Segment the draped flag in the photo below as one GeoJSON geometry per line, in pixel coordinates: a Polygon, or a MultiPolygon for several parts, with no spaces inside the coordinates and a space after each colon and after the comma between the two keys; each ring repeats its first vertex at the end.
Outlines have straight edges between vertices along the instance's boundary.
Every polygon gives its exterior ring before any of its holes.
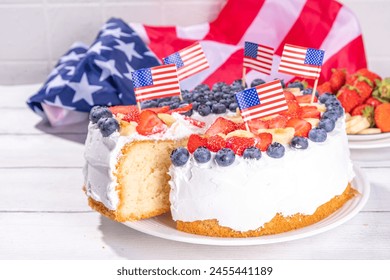
{"type": "Polygon", "coordinates": [[[254,119],[261,118],[283,112],[288,109],[287,102],[283,93],[283,89],[281,84],[279,80],[274,81],[259,85],[259,86],[245,90],[236,94],[237,103],[240,109],[242,118],[246,122],[254,119]]]}
{"type": "Polygon", "coordinates": [[[192,45],[179,51],[172,54],[167,57],[163,58],[164,64],[170,64],[172,63],[176,65],[178,70],[178,76],[179,80],[182,80],[198,73],[210,67],[209,66],[207,59],[200,43],[196,43],[192,45]]]}
{"type": "MultiPolygon", "coordinates": [[[[138,24],[130,24],[158,57],[163,58],[198,41],[201,43],[210,64],[210,68],[186,79],[180,84],[183,89],[191,89],[201,83],[213,84],[220,81],[230,83],[242,76],[243,48],[245,41],[256,42],[261,38],[262,44],[275,47],[274,64],[278,66],[285,43],[301,46],[309,46],[313,48],[326,50],[320,77],[320,83],[330,78],[332,68],[344,68],[351,73],[367,66],[361,30],[357,18],[349,8],[337,1],[329,0],[288,0],[284,1],[276,0],[227,0],[217,18],[210,23],[187,26],[168,26],[160,27],[138,24]]],[[[274,67],[269,75],[250,70],[245,77],[249,84],[255,78],[261,78],[267,81],[276,78],[284,79],[285,83],[296,78],[292,75],[277,72],[277,67],[274,67]]]]}
{"type": "Polygon", "coordinates": [[[147,100],[158,98],[177,96],[181,94],[177,72],[175,64],[167,64],[150,68],[137,70],[132,73],[132,79],[136,98],[137,102],[141,102],[147,100]]]}
{"type": "Polygon", "coordinates": [[[312,79],[318,79],[320,75],[321,69],[322,64],[324,56],[324,51],[311,48],[308,48],[286,44],[284,47],[281,59],[279,66],[279,72],[294,75],[305,78],[312,79]]]}
{"type": "Polygon", "coordinates": [[[270,47],[250,42],[245,42],[244,51],[244,55],[243,66],[248,67],[262,73],[269,75],[271,72],[273,59],[274,49],[270,47]]]}

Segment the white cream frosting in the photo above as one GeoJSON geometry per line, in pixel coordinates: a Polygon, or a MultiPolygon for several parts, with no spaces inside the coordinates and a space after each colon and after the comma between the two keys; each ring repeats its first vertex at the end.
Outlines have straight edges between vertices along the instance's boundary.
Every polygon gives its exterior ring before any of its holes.
{"type": "Polygon", "coordinates": [[[170,196],[172,219],[190,222],[200,220],[217,219],[220,225],[229,227],[238,231],[245,231],[257,229],[270,220],[278,213],[287,216],[297,213],[312,215],[317,207],[343,192],[354,175],[350,159],[344,119],[340,118],[337,122],[335,130],[328,134],[327,140],[322,143],[316,143],[309,140],[309,147],[305,150],[296,150],[286,147],[285,155],[279,159],[270,158],[264,151],[260,160],[247,160],[237,156],[233,164],[227,167],[219,167],[213,159],[215,154],[212,155],[212,160],[204,164],[198,164],[192,156],[185,166],[180,167],[171,166],[169,173],[171,177],[170,185],[171,189],[170,196]]]}
{"type": "Polygon", "coordinates": [[[85,145],[85,152],[84,156],[86,161],[83,172],[84,174],[84,181],[87,195],[97,201],[102,202],[109,210],[115,210],[119,202],[118,190],[116,190],[117,182],[115,175],[117,161],[121,155],[122,148],[125,144],[133,141],[152,140],[177,140],[185,138],[194,133],[198,134],[204,132],[205,128],[201,128],[191,125],[189,121],[184,119],[182,115],[175,113],[172,114],[176,121],[162,133],[158,133],[148,136],[141,135],[136,132],[128,136],[121,136],[117,131],[107,137],[103,137],[97,125],[90,123],[88,129],[88,133],[85,145]]]}

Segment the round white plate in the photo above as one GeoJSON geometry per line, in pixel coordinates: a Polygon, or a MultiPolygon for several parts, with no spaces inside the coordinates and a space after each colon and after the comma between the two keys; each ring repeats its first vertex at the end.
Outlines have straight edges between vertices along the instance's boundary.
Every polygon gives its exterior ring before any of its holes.
{"type": "Polygon", "coordinates": [[[386,139],[390,139],[390,132],[385,132],[387,133],[382,133],[361,135],[357,134],[355,135],[348,135],[348,140],[351,141],[357,141],[362,142],[374,140],[386,139]]]}
{"type": "Polygon", "coordinates": [[[167,214],[152,218],[135,222],[125,222],[124,224],[129,227],[144,233],[166,239],[196,244],[217,245],[227,246],[256,245],[282,242],[299,239],[315,235],[332,229],[344,223],[356,215],[362,208],[368,200],[370,190],[370,186],[367,180],[359,168],[355,167],[354,169],[356,176],[351,184],[360,194],[350,200],[340,209],[325,219],[315,224],[296,230],[279,234],[266,236],[245,238],[223,238],[202,236],[187,233],[176,230],[175,225],[169,214],[167,214]]]}
{"type": "Polygon", "coordinates": [[[353,141],[349,141],[348,144],[350,149],[372,149],[385,148],[390,147],[390,138],[380,138],[382,139],[373,140],[369,140],[353,141]]]}

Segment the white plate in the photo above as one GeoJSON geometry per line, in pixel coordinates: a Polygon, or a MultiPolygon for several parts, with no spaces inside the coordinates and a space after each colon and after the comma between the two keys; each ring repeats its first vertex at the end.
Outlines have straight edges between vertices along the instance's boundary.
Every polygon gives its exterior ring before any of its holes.
{"type": "Polygon", "coordinates": [[[380,138],[382,139],[373,140],[369,140],[365,141],[364,139],[360,141],[350,141],[348,142],[350,150],[351,149],[374,149],[390,147],[390,138],[380,138]]]}
{"type": "Polygon", "coordinates": [[[354,135],[348,135],[348,140],[351,141],[357,141],[362,142],[374,140],[386,139],[390,139],[390,132],[385,132],[387,133],[381,133],[361,135],[358,134],[354,135]]]}
{"type": "Polygon", "coordinates": [[[332,229],[346,222],[356,215],[362,208],[368,200],[370,190],[370,186],[367,180],[358,167],[354,168],[356,175],[352,183],[353,187],[361,194],[350,200],[340,209],[325,219],[314,224],[300,229],[291,231],[284,233],[266,236],[245,238],[227,238],[209,237],[191,234],[176,230],[175,225],[169,214],[162,215],[157,217],[135,222],[126,222],[125,225],[129,227],[144,233],[166,239],[183,242],[197,244],[216,245],[231,246],[268,244],[282,242],[299,239],[315,235],[332,229]]]}

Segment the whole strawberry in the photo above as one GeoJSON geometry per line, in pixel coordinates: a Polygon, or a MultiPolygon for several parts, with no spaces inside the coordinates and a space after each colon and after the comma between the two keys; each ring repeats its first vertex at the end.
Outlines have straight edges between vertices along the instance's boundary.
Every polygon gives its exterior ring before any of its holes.
{"type": "Polygon", "coordinates": [[[370,124],[370,127],[374,127],[375,126],[374,113],[374,107],[370,105],[366,104],[362,104],[362,105],[357,106],[352,110],[351,115],[353,116],[360,115],[364,117],[366,117],[370,124]]]}
{"type": "Polygon", "coordinates": [[[383,103],[374,97],[370,97],[365,101],[365,105],[366,104],[373,106],[375,108],[379,105],[383,103]]]}
{"type": "Polygon", "coordinates": [[[358,70],[355,74],[364,76],[365,77],[369,79],[373,84],[373,86],[376,86],[377,80],[380,81],[382,78],[377,74],[371,71],[366,68],[361,68],[363,69],[358,70]]]}
{"type": "Polygon", "coordinates": [[[350,113],[354,108],[362,103],[361,97],[356,89],[350,86],[344,86],[337,92],[337,97],[340,102],[344,108],[345,112],[350,113]]]}
{"type": "Polygon", "coordinates": [[[329,80],[332,91],[334,94],[337,93],[340,88],[345,84],[346,80],[346,70],[344,69],[332,69],[332,74],[329,80]]]}
{"type": "Polygon", "coordinates": [[[325,93],[333,93],[331,83],[328,81],[323,83],[319,85],[318,84],[317,90],[319,94],[320,95],[321,95],[325,93]]]}
{"type": "Polygon", "coordinates": [[[373,82],[365,76],[359,75],[357,79],[354,82],[352,86],[356,88],[358,91],[360,95],[363,102],[370,97],[372,93],[374,88],[373,86],[373,82]]]}
{"type": "Polygon", "coordinates": [[[381,129],[382,132],[390,132],[390,103],[384,103],[376,107],[375,112],[375,118],[376,126],[381,129]]]}

